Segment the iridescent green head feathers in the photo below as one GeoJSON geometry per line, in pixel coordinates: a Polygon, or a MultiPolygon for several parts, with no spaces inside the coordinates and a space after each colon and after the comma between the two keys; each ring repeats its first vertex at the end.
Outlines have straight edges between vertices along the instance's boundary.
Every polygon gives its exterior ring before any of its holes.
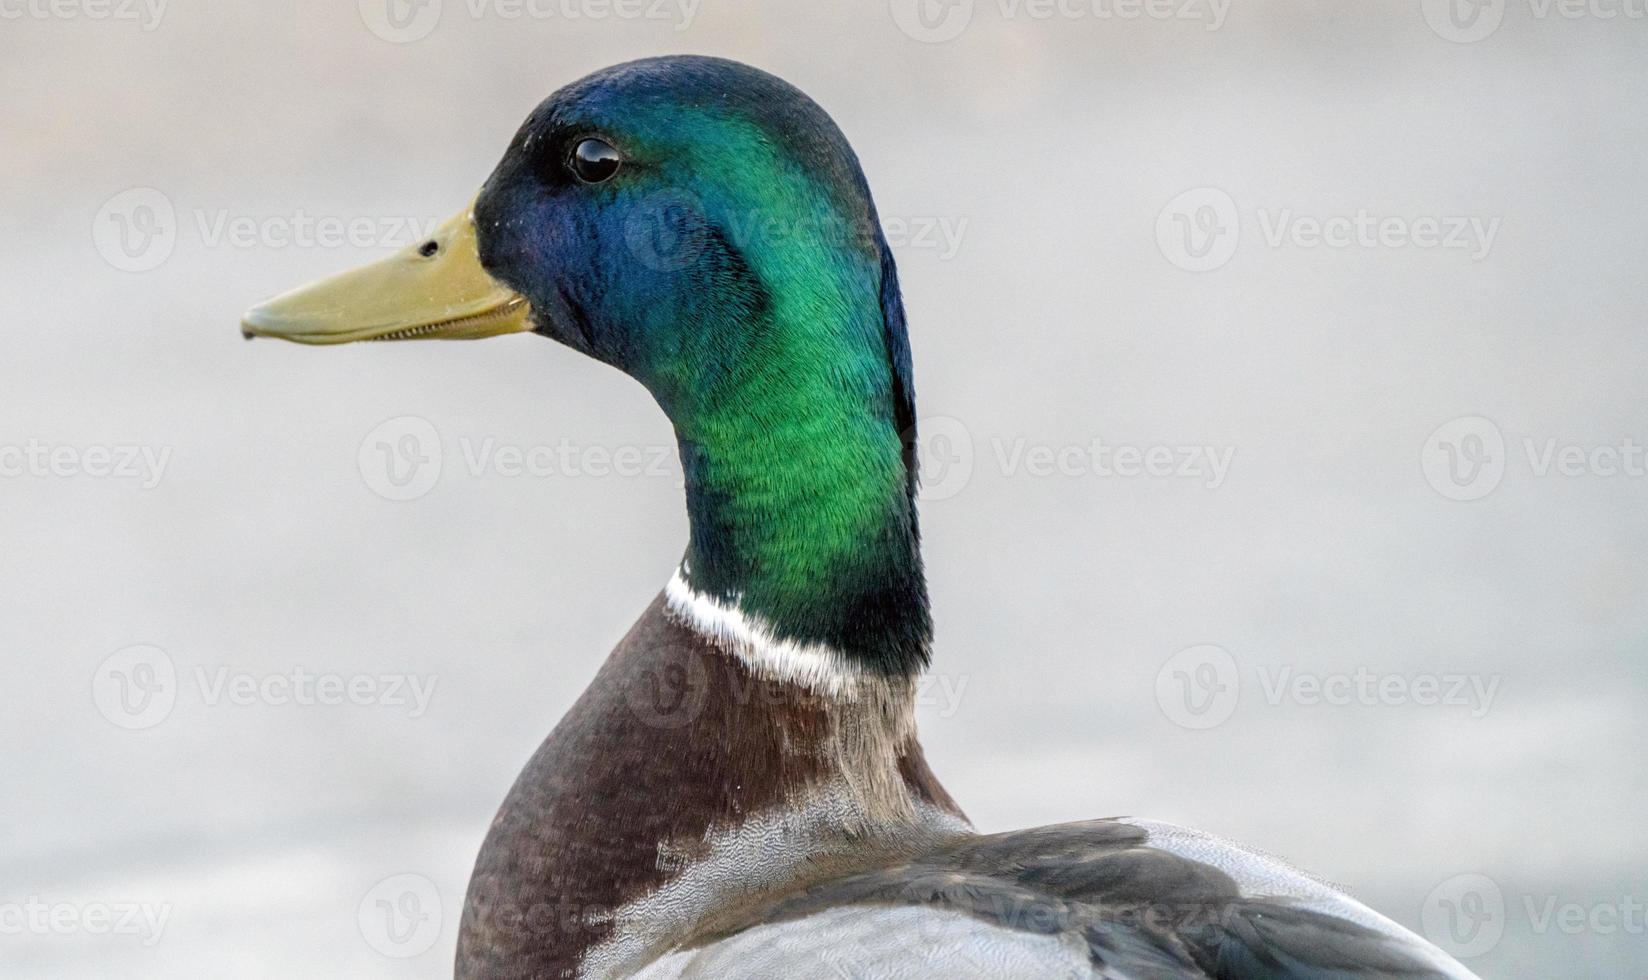
{"type": "Polygon", "coordinates": [[[912,672],[926,663],[930,632],[914,505],[914,416],[909,347],[896,273],[856,156],[830,117],[801,91],[770,75],[727,60],[681,57],[636,62],[599,72],[553,95],[528,118],[476,203],[476,225],[486,270],[532,302],[536,330],[625,370],[652,392],[676,428],[686,472],[692,531],[684,572],[693,589],[759,618],[782,638],[830,646],[859,665],[893,675],[912,672]]]}

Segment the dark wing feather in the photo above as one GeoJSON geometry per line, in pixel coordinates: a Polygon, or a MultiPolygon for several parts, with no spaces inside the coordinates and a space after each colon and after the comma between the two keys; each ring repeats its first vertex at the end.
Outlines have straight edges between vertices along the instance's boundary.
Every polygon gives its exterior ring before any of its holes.
{"type": "Polygon", "coordinates": [[[1242,885],[1221,868],[1153,846],[1148,829],[1120,821],[1094,821],[964,839],[900,865],[827,882],[794,896],[769,911],[766,922],[797,921],[827,910],[853,906],[917,906],[962,913],[993,926],[1028,934],[1081,936],[1096,976],[1144,980],[1459,980],[1472,976],[1421,941],[1393,927],[1388,932],[1315,908],[1296,898],[1245,894],[1242,885]]]}

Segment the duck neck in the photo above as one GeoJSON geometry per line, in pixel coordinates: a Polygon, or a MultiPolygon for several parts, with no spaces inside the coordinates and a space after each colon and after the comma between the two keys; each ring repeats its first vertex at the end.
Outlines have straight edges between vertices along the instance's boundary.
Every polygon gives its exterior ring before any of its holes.
{"type": "Polygon", "coordinates": [[[572,977],[589,980],[629,977],[662,953],[758,920],[773,902],[822,880],[892,864],[971,831],[964,816],[930,771],[916,737],[911,683],[895,679],[863,684],[850,698],[833,696],[759,674],[668,614],[662,596],[645,613],[529,763],[500,811],[476,863],[460,932],[457,975],[464,980],[505,977],[572,977]]]}
{"type": "MultiPolygon", "coordinates": [[[[677,428],[691,529],[686,557],[671,591],[672,606],[711,635],[738,645],[783,679],[831,680],[838,676],[911,677],[927,664],[931,630],[911,472],[892,376],[883,359],[856,371],[850,358],[824,358],[817,367],[766,372],[677,428]]],[[[796,364],[796,360],[777,357],[767,363],[796,364]]]]}

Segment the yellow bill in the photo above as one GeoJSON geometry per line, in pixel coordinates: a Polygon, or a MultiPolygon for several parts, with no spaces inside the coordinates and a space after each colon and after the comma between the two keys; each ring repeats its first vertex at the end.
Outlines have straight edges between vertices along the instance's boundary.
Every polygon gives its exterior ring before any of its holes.
{"type": "Polygon", "coordinates": [[[440,226],[434,236],[378,262],[315,282],[277,297],[251,309],[243,317],[242,332],[248,339],[259,336],[275,337],[299,343],[325,345],[374,340],[446,339],[477,339],[531,330],[528,300],[491,277],[480,263],[472,206],[440,226]]]}

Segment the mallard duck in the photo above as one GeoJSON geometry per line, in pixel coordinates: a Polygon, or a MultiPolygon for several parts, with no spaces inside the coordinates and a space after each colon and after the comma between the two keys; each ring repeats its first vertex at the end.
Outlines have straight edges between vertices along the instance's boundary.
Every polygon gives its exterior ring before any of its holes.
{"type": "Polygon", "coordinates": [[[314,344],[400,339],[469,339],[533,331],[629,373],[655,397],[678,435],[691,533],[681,565],[518,777],[479,852],[458,934],[458,978],[794,980],[798,978],[1471,978],[1469,972],[1420,937],[1284,863],[1198,832],[1126,817],[980,835],[926,764],[912,715],[916,679],[929,664],[932,629],[920,547],[911,355],[897,273],[856,155],[827,113],[786,81],[738,63],[705,57],[668,57],[609,67],[554,93],[532,113],[473,202],[429,240],[373,265],[273,299],[245,314],[243,333],[314,344]]]}

